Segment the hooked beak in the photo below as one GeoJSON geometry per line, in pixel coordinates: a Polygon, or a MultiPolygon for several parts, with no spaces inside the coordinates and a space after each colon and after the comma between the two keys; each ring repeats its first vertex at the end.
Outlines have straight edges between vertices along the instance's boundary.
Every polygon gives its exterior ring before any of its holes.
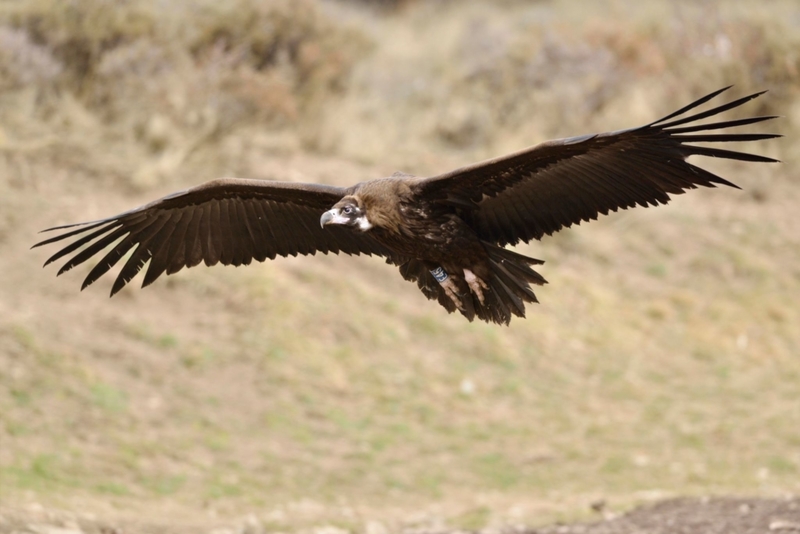
{"type": "Polygon", "coordinates": [[[322,228],[329,224],[345,224],[349,222],[348,218],[341,216],[339,209],[332,209],[323,213],[320,219],[320,224],[322,228]]]}

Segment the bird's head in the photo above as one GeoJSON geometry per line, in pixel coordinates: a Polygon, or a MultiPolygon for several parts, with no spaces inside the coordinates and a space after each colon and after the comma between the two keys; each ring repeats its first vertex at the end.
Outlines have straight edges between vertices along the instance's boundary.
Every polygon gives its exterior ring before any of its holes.
{"type": "Polygon", "coordinates": [[[366,210],[361,200],[354,196],[346,196],[321,216],[320,223],[323,228],[328,225],[341,225],[347,227],[356,228],[362,231],[366,231],[373,227],[367,218],[366,210]]]}

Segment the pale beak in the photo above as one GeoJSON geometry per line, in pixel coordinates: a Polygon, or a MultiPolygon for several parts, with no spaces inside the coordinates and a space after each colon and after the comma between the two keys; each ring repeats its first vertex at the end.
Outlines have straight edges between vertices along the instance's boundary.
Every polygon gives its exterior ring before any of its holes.
{"type": "Polygon", "coordinates": [[[322,216],[321,215],[320,222],[321,228],[324,228],[324,226],[332,221],[334,217],[333,210],[325,212],[322,216]]]}
{"type": "Polygon", "coordinates": [[[329,224],[346,224],[350,222],[350,219],[341,215],[339,209],[331,209],[323,214],[320,219],[320,224],[323,228],[329,224]]]}

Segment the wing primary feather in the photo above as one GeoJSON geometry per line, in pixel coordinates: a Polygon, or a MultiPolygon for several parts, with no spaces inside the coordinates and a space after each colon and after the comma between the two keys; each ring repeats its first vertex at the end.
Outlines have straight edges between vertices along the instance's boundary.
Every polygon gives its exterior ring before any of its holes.
{"type": "MultiPolygon", "coordinates": [[[[148,260],[152,260],[155,254],[150,246],[150,243],[167,222],[170,218],[168,217],[160,217],[153,227],[147,229],[147,233],[140,232],[137,236],[130,235],[127,239],[132,239],[136,247],[116,278],[112,286],[110,296],[114,296],[118,292],[128,283],[132,280],[139,271],[144,267],[148,260]]],[[[194,206],[193,211],[197,211],[198,207],[194,206]]],[[[156,246],[162,241],[157,240],[156,246]]]]}
{"type": "Polygon", "coordinates": [[[688,133],[700,131],[714,130],[742,126],[779,118],[779,116],[759,116],[755,117],[713,123],[701,124],[679,128],[669,128],[663,130],[674,136],[677,134],[688,133]]]}
{"type": "Polygon", "coordinates": [[[99,229],[71,243],[48,258],[44,264],[45,266],[78,249],[82,246],[102,235],[122,226],[122,222],[116,221],[114,223],[99,229]]]}
{"type": "Polygon", "coordinates": [[[712,134],[690,135],[671,135],[671,138],[680,141],[681,143],[694,142],[732,142],[755,141],[783,137],[779,134],[759,133],[753,134],[712,134]]]}
{"type": "Polygon", "coordinates": [[[62,274],[70,270],[74,267],[84,262],[115,241],[129,233],[131,229],[121,226],[109,234],[104,236],[74,256],[58,270],[57,276],[62,274]]]}
{"type": "MultiPolygon", "coordinates": [[[[80,289],[82,290],[89,286],[111,269],[128,251],[133,245],[137,245],[137,252],[144,252],[150,240],[163,226],[165,222],[165,217],[157,217],[148,226],[137,232],[131,232],[105,255],[94,267],[85,278],[80,289]]],[[[111,296],[117,292],[112,290],[111,296]]]]}
{"type": "MultiPolygon", "coordinates": [[[[73,235],[112,221],[117,220],[121,217],[119,216],[97,220],[56,226],[43,229],[37,233],[45,233],[72,228],[78,228],[75,230],[58,236],[54,239],[59,239],[73,235]]],[[[40,246],[38,244],[33,246],[40,246]]]]}
{"type": "Polygon", "coordinates": [[[128,283],[132,280],[135,275],[144,267],[150,255],[145,243],[136,243],[136,247],[133,251],[118,275],[113,284],[110,292],[110,296],[114,296],[118,292],[128,283]]]}
{"type": "Polygon", "coordinates": [[[108,226],[114,226],[119,224],[119,220],[116,219],[112,220],[104,220],[87,226],[81,225],[68,225],[50,228],[49,228],[38,233],[48,232],[65,228],[69,228],[77,226],[81,226],[80,228],[55,236],[34,244],[31,248],[35,248],[65,239],[88,231],[104,224],[108,224],[108,226]]]}
{"type": "Polygon", "coordinates": [[[147,252],[141,243],[135,244],[136,247],[116,278],[113,284],[109,296],[112,297],[118,292],[140,271],[147,261],[146,256],[147,252]]]}
{"type": "Polygon", "coordinates": [[[135,245],[134,241],[130,239],[127,235],[118,243],[97,263],[84,280],[81,286],[81,291],[90,285],[106,272],[112,268],[119,260],[126,253],[135,245]]]}
{"type": "Polygon", "coordinates": [[[655,121],[646,126],[653,126],[683,114],[707,102],[722,93],[730,89],[734,85],[729,85],[704,96],[668,115],[655,121]]]}
{"type": "Polygon", "coordinates": [[[153,251],[150,247],[150,243],[170,218],[166,217],[160,217],[151,226],[147,228],[147,232],[136,235],[136,247],[118,275],[111,289],[110,296],[114,295],[133,279],[136,275],[154,255],[153,251]]]}
{"type": "Polygon", "coordinates": [[[716,148],[695,146],[693,145],[682,145],[687,149],[688,155],[698,155],[753,162],[765,162],[770,163],[779,162],[779,160],[764,156],[742,152],[727,150],[716,148]]]}
{"type": "Polygon", "coordinates": [[[169,261],[169,251],[171,244],[172,236],[183,215],[182,210],[177,212],[168,214],[164,223],[165,227],[169,223],[166,232],[158,236],[157,242],[153,244],[150,263],[145,273],[144,279],[142,283],[143,288],[153,283],[167,268],[169,261]]]}
{"type": "Polygon", "coordinates": [[[652,126],[657,125],[658,128],[665,129],[669,128],[690,122],[698,121],[711,116],[719,114],[739,106],[765,93],[767,91],[761,91],[735,100],[703,112],[670,122],[665,124],[661,124],[662,121],[658,121],[649,125],[652,126]]]}

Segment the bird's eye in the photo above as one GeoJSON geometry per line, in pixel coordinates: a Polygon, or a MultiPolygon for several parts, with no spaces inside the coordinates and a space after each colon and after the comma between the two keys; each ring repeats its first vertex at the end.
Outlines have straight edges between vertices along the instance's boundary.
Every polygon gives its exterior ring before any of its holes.
{"type": "Polygon", "coordinates": [[[353,210],[353,207],[351,206],[345,206],[342,211],[343,211],[344,214],[348,215],[352,214],[353,210]]]}

